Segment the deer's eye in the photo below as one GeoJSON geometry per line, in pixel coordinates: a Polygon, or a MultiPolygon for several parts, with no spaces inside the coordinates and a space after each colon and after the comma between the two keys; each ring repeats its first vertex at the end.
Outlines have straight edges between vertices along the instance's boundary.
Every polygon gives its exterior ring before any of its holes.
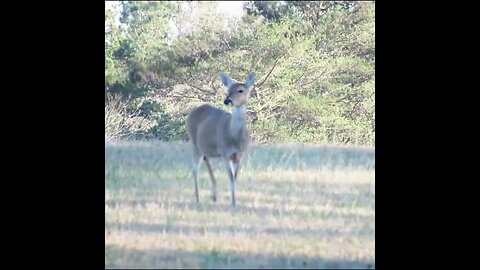
{"type": "Polygon", "coordinates": [[[240,90],[237,92],[242,93],[243,93],[243,90],[240,90]]]}

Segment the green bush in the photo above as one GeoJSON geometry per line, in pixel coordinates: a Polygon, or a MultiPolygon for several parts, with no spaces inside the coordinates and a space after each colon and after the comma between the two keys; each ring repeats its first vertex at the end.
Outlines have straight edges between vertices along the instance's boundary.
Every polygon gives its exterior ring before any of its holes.
{"type": "MultiPolygon", "coordinates": [[[[254,140],[261,143],[272,142],[286,142],[375,144],[375,2],[336,1],[332,2],[305,2],[267,3],[255,0],[248,8],[248,12],[237,23],[216,14],[216,2],[163,2],[155,4],[144,2],[125,2],[121,20],[126,24],[123,28],[111,26],[111,30],[106,32],[106,92],[133,97],[129,102],[131,108],[138,108],[143,118],[149,121],[148,128],[135,133],[135,138],[153,138],[163,140],[177,140],[185,138],[185,117],[190,109],[204,102],[210,103],[223,108],[224,88],[218,79],[218,72],[225,71],[235,79],[243,79],[250,70],[255,71],[257,79],[248,110],[248,124],[254,140]],[[174,21],[181,31],[174,35],[169,21],[174,21]],[[198,5],[193,14],[190,8],[194,5],[198,5]]],[[[106,22],[113,19],[112,14],[106,12],[106,22]]]]}

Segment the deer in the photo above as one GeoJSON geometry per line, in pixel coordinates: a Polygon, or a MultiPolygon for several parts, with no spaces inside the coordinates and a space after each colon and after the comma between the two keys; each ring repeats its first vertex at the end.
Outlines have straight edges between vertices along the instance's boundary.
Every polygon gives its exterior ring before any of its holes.
{"type": "Polygon", "coordinates": [[[193,165],[192,172],[195,196],[197,204],[199,203],[198,181],[198,173],[202,159],[206,164],[212,184],[212,193],[211,197],[214,203],[217,201],[217,187],[210,162],[210,158],[222,158],[230,181],[231,197],[231,206],[236,207],[235,191],[237,179],[241,164],[242,157],[249,146],[250,142],[250,137],[249,132],[246,126],[246,108],[249,96],[254,85],[255,75],[252,71],[247,76],[245,83],[235,82],[224,72],[220,72],[219,78],[226,88],[226,97],[223,104],[233,106],[231,113],[208,104],[204,104],[191,110],[187,117],[186,122],[187,132],[193,148],[193,165]]]}

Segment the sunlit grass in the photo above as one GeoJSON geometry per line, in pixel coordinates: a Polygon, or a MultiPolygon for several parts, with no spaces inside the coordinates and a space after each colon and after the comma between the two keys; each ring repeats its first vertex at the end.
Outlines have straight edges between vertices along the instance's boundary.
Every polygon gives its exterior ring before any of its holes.
{"type": "Polygon", "coordinates": [[[229,182],[221,160],[213,160],[214,173],[217,179],[219,195],[217,203],[210,201],[211,186],[205,166],[200,167],[200,206],[194,202],[191,168],[190,146],[184,143],[134,142],[119,142],[105,144],[105,267],[204,268],[244,267],[265,268],[278,267],[333,268],[374,266],[375,256],[375,157],[373,148],[280,145],[268,146],[252,146],[244,162],[237,187],[237,207],[233,210],[230,206],[229,182]]]}

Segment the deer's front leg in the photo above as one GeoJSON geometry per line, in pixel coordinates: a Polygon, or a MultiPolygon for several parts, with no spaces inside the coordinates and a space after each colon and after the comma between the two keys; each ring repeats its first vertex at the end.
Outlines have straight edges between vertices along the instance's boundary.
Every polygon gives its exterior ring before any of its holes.
{"type": "Polygon", "coordinates": [[[235,181],[238,181],[238,174],[240,169],[241,163],[240,164],[241,159],[241,155],[237,154],[233,154],[231,160],[233,161],[234,169],[234,175],[235,181]]]}
{"type": "Polygon", "coordinates": [[[235,207],[236,205],[235,194],[236,185],[236,181],[235,174],[236,176],[235,167],[233,160],[228,158],[228,159],[224,160],[226,161],[226,167],[228,175],[230,180],[231,190],[231,199],[232,207],[235,207]]]}

